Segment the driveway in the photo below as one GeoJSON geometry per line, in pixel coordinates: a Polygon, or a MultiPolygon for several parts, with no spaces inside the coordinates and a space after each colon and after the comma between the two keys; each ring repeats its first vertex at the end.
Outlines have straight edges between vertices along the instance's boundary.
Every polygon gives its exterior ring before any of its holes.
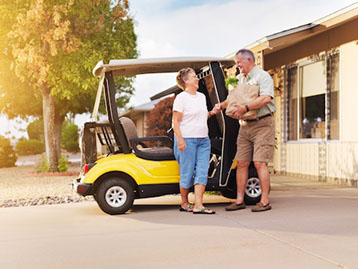
{"type": "Polygon", "coordinates": [[[0,209],[0,268],[140,268],[315,268],[358,268],[358,189],[350,188],[342,188],[327,184],[280,176],[276,176],[273,181],[271,196],[273,210],[261,213],[252,213],[249,207],[244,210],[233,212],[225,212],[224,207],[230,201],[219,196],[205,196],[208,206],[216,210],[217,215],[196,215],[178,211],[179,196],[168,196],[137,201],[131,212],[118,216],[110,216],[102,213],[95,202],[86,202],[80,203],[0,209]]]}

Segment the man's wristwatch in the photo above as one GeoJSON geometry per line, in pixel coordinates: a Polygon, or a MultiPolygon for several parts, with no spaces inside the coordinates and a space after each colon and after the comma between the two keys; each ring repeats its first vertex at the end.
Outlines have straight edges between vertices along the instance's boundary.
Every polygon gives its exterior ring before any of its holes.
{"type": "Polygon", "coordinates": [[[249,108],[247,104],[245,104],[246,111],[249,112],[249,108]]]}

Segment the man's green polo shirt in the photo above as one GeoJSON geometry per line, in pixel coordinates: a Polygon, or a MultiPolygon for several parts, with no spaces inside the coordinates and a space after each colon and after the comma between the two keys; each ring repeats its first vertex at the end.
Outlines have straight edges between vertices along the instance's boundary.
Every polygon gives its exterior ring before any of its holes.
{"type": "Polygon", "coordinates": [[[251,85],[255,85],[259,86],[259,96],[266,95],[272,96],[271,101],[271,102],[256,110],[256,115],[257,117],[261,117],[268,114],[273,113],[277,110],[277,108],[274,103],[274,87],[273,80],[269,74],[265,71],[256,66],[246,75],[240,74],[237,77],[240,83],[251,85]]]}

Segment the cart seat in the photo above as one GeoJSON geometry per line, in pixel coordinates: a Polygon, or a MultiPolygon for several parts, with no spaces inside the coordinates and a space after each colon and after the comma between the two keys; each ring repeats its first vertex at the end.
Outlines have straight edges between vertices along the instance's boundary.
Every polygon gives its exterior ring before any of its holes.
{"type": "Polygon", "coordinates": [[[157,147],[153,148],[143,148],[140,150],[147,153],[151,153],[158,154],[156,153],[165,154],[173,154],[173,150],[171,148],[167,147],[157,147]]]}
{"type": "Polygon", "coordinates": [[[123,127],[128,143],[130,147],[134,152],[137,157],[149,160],[159,161],[168,160],[175,160],[173,149],[173,141],[169,137],[165,136],[155,136],[139,138],[137,132],[136,127],[132,120],[126,117],[121,117],[119,119],[123,127]]]}

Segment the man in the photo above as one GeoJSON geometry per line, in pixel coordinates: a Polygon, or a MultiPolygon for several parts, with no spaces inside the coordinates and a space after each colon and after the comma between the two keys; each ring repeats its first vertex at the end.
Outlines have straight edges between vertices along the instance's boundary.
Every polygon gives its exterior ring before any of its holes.
{"type": "MultiPolygon", "coordinates": [[[[274,151],[275,131],[273,114],[277,109],[274,103],[274,94],[273,81],[270,75],[265,71],[256,66],[253,52],[246,49],[242,49],[237,52],[235,56],[235,62],[240,71],[238,77],[239,83],[259,86],[259,97],[256,99],[246,104],[236,104],[234,114],[237,118],[242,119],[244,114],[251,110],[256,110],[256,119],[252,120],[245,120],[245,124],[241,124],[237,142],[237,152],[236,156],[237,162],[237,171],[236,175],[237,185],[237,198],[234,203],[226,207],[227,211],[239,210],[245,208],[244,197],[245,190],[248,178],[248,168],[252,160],[258,172],[262,194],[260,202],[252,209],[252,212],[260,212],[270,210],[271,206],[269,198],[270,184],[270,175],[266,164],[273,161],[274,151]]],[[[216,108],[221,109],[225,109],[229,103],[226,99],[223,103],[216,104],[216,108]]]]}

